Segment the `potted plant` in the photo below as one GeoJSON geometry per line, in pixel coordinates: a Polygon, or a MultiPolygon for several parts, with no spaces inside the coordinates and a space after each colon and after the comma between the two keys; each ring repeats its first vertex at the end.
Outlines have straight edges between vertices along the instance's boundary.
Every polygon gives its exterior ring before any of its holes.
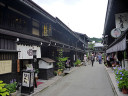
{"type": "Polygon", "coordinates": [[[9,92],[5,86],[7,86],[5,85],[7,84],[2,82],[4,81],[0,80],[0,96],[9,96],[9,92]]]}
{"type": "Polygon", "coordinates": [[[6,86],[5,86],[11,95],[12,96],[16,96],[17,92],[16,90],[17,86],[17,83],[15,79],[13,80],[11,80],[9,85],[8,83],[6,86]]]}
{"type": "Polygon", "coordinates": [[[59,49],[58,52],[59,50],[59,57],[58,55],[57,60],[58,70],[57,71],[58,75],[61,75],[63,72],[65,68],[65,61],[68,60],[69,57],[63,57],[63,49],[59,49]]]}
{"type": "Polygon", "coordinates": [[[128,94],[127,89],[128,91],[128,71],[124,69],[121,68],[121,67],[118,67],[114,68],[115,72],[114,70],[116,77],[116,79],[118,84],[118,88],[121,89],[124,94],[128,94]]]}
{"type": "Polygon", "coordinates": [[[75,66],[79,66],[81,64],[81,60],[77,59],[75,63],[74,62],[75,66]]]}

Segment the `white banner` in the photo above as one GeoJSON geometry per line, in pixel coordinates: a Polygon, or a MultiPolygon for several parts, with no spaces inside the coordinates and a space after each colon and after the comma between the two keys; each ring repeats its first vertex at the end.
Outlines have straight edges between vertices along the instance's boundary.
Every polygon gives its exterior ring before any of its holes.
{"type": "Polygon", "coordinates": [[[21,51],[19,52],[18,53],[18,59],[33,59],[33,50],[36,50],[36,54],[37,58],[41,58],[41,51],[40,47],[34,46],[18,45],[17,46],[17,51],[21,51]]]}

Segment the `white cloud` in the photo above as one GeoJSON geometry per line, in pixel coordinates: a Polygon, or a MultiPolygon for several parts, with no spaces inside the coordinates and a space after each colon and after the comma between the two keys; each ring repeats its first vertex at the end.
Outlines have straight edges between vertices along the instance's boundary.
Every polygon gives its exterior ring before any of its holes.
{"type": "Polygon", "coordinates": [[[82,33],[87,34],[87,36],[92,37],[97,37],[101,38],[103,32],[105,17],[107,5],[107,0],[32,0],[35,2],[52,15],[52,16],[60,18],[65,24],[71,28],[71,30],[82,33]]]}

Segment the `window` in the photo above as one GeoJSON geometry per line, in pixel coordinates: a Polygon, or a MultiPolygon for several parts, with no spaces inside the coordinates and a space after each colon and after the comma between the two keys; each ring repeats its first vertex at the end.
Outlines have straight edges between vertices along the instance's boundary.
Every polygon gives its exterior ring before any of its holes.
{"type": "Polygon", "coordinates": [[[28,30],[29,26],[29,19],[26,18],[14,12],[10,11],[9,11],[7,15],[6,24],[7,27],[10,27],[8,28],[14,30],[18,32],[25,33],[27,32],[28,34],[29,28],[28,30]]]}
{"type": "Polygon", "coordinates": [[[32,34],[40,36],[39,35],[39,22],[34,20],[32,22],[32,34]]]}
{"type": "Polygon", "coordinates": [[[40,36],[39,35],[39,30],[35,28],[32,28],[32,34],[40,36]]]}

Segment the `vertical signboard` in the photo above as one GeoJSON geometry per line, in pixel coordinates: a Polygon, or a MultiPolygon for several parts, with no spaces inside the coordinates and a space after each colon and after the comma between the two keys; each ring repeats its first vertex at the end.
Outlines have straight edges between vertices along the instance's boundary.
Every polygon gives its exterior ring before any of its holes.
{"type": "Polygon", "coordinates": [[[22,82],[22,86],[29,87],[30,81],[30,73],[23,72],[23,76],[22,80],[23,78],[22,82]]]}
{"type": "Polygon", "coordinates": [[[17,72],[20,72],[20,60],[18,58],[17,63],[17,72]]]}
{"type": "Polygon", "coordinates": [[[42,36],[52,36],[52,29],[51,24],[43,24],[42,29],[42,36]]]}

